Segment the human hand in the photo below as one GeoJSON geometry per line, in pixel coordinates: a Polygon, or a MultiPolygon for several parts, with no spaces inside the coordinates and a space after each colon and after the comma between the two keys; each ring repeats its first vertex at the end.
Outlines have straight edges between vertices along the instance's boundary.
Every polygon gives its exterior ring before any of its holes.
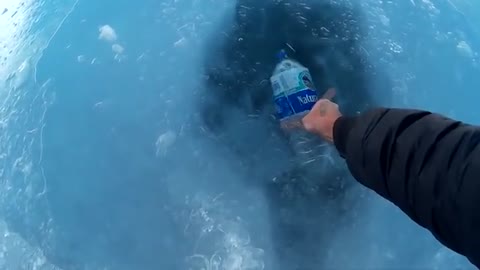
{"type": "MultiPolygon", "coordinates": [[[[303,114],[298,115],[290,117],[289,119],[282,120],[280,123],[282,129],[286,132],[297,129],[305,129],[304,123],[303,122],[303,118],[307,116],[311,111],[303,114]]],[[[327,90],[327,91],[320,99],[319,101],[324,99],[329,100],[333,99],[336,94],[335,88],[331,88],[327,90]]]]}
{"type": "Polygon", "coordinates": [[[335,95],[334,89],[329,89],[325,95],[319,100],[305,117],[303,117],[302,122],[303,126],[307,131],[318,135],[332,143],[333,143],[333,128],[335,123],[338,118],[342,116],[339,110],[338,105],[334,103],[329,100],[335,95]]]}

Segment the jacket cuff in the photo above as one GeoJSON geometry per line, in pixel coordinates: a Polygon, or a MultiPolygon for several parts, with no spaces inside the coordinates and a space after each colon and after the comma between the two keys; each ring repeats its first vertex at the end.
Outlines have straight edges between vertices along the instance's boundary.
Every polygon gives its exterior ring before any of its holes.
{"type": "Polygon", "coordinates": [[[355,117],[350,117],[342,116],[336,120],[334,124],[333,131],[333,138],[334,144],[341,157],[345,158],[346,154],[347,148],[348,137],[353,126],[355,122],[355,117]]]}

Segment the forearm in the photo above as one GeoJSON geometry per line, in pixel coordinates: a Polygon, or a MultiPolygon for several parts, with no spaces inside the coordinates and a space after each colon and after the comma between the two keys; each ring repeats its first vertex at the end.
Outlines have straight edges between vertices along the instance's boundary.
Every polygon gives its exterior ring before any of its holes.
{"type": "Polygon", "coordinates": [[[399,207],[416,222],[431,231],[442,243],[459,253],[472,257],[480,245],[480,234],[477,229],[480,225],[480,181],[480,143],[480,129],[442,116],[423,111],[392,109],[378,109],[350,118],[341,118],[334,124],[334,143],[345,159],[353,175],[359,182],[373,190],[399,207]]]}
{"type": "Polygon", "coordinates": [[[462,136],[454,133],[461,123],[426,111],[399,109],[378,108],[354,117],[342,117],[334,124],[334,143],[341,154],[346,160],[352,173],[358,181],[402,207],[407,207],[406,197],[416,190],[409,190],[404,181],[415,182],[427,172],[432,174],[440,168],[429,167],[440,159],[447,159],[454,151],[455,142],[462,136]],[[405,196],[396,196],[398,192],[405,196]]]}

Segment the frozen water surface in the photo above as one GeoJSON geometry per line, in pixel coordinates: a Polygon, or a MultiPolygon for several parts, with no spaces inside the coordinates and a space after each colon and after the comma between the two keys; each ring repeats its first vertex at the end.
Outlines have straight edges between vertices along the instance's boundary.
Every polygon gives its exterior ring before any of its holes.
{"type": "MultiPolygon", "coordinates": [[[[275,224],[269,217],[272,206],[263,192],[246,183],[272,168],[278,170],[275,156],[261,162],[266,171],[252,172],[234,155],[219,144],[220,136],[212,136],[199,119],[198,103],[204,93],[203,61],[213,50],[208,42],[213,35],[219,43],[228,33],[215,30],[234,16],[235,1],[231,0],[92,1],[87,0],[1,0],[0,8],[0,269],[144,269],[243,270],[280,269],[276,255],[275,224]]],[[[480,4],[472,0],[406,1],[368,1],[360,1],[365,17],[361,23],[368,30],[361,48],[372,64],[387,72],[392,83],[395,105],[430,109],[474,123],[480,123],[477,110],[480,82],[478,57],[480,4]]],[[[361,201],[347,211],[346,222],[330,230],[331,240],[317,244],[329,249],[328,255],[317,262],[317,269],[384,269],[388,268],[473,269],[466,260],[438,244],[431,235],[411,222],[405,215],[373,193],[358,187],[352,191],[361,201]]],[[[316,245],[305,247],[304,260],[311,261],[316,245]]],[[[251,115],[238,122],[238,131],[248,121],[255,121],[262,115],[251,115]]],[[[249,129],[245,136],[268,136],[249,129]]],[[[305,10],[311,9],[311,1],[302,1],[305,10]]],[[[332,32],[324,27],[311,35],[332,32]]],[[[336,4],[350,6],[350,1],[337,0],[336,4]]],[[[298,20],[308,25],[308,19],[299,15],[298,20]]],[[[239,37],[238,42],[248,41],[247,37],[239,37]]],[[[257,146],[258,153],[266,150],[257,146]]]]}

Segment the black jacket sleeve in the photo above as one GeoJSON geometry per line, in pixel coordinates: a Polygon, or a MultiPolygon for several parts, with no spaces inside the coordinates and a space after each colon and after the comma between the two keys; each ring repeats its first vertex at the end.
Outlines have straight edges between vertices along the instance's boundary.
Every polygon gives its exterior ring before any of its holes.
{"type": "Polygon", "coordinates": [[[342,117],[334,124],[334,142],[339,152],[346,160],[352,175],[360,182],[399,207],[417,223],[431,231],[438,240],[451,249],[466,256],[473,264],[480,268],[480,128],[425,111],[379,108],[354,117],[342,117]]]}

